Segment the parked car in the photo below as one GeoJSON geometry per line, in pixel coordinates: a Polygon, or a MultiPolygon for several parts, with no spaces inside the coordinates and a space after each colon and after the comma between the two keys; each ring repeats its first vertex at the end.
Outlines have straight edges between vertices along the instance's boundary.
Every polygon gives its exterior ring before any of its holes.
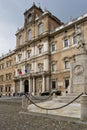
{"type": "Polygon", "coordinates": [[[16,92],[12,94],[14,95],[12,96],[20,96],[24,95],[24,93],[20,93],[16,92]]]}
{"type": "Polygon", "coordinates": [[[13,93],[13,96],[24,96],[22,95],[27,94],[29,93],[20,92],[17,92],[13,93]]]}
{"type": "Polygon", "coordinates": [[[52,96],[54,92],[57,96],[59,96],[61,95],[61,91],[57,90],[53,90],[51,93],[52,96]]]}
{"type": "Polygon", "coordinates": [[[59,95],[60,96],[61,95],[61,91],[58,90],[54,93],[58,96],[59,95]]]}
{"type": "Polygon", "coordinates": [[[42,96],[47,96],[51,93],[47,91],[46,91],[39,94],[42,96]]]}

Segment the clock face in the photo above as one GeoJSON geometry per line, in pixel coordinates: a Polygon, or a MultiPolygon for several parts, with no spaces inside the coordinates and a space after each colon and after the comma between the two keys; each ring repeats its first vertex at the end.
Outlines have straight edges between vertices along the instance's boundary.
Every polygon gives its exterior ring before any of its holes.
{"type": "Polygon", "coordinates": [[[82,74],[84,70],[83,67],[84,66],[78,65],[76,66],[75,66],[74,70],[74,74],[77,75],[82,74]]]}

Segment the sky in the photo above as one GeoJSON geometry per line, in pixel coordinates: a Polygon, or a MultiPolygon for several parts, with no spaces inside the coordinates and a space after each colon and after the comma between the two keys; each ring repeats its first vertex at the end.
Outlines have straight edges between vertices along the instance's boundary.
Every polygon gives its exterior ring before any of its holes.
{"type": "Polygon", "coordinates": [[[72,17],[72,19],[74,19],[84,14],[85,13],[87,13],[87,0],[0,0],[0,56],[2,56],[2,54],[5,54],[9,52],[9,50],[14,50],[16,46],[16,39],[15,35],[17,30],[17,28],[19,28],[23,27],[24,23],[24,17],[23,12],[24,14],[25,10],[30,8],[33,4],[34,1],[36,5],[41,7],[44,10],[46,8],[54,15],[58,18],[63,22],[66,23],[68,22],[70,17],[72,17]]]}

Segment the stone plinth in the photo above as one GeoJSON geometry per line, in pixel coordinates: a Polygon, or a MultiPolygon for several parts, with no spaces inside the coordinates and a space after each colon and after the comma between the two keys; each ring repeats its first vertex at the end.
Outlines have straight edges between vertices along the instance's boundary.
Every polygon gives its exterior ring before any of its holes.
{"type": "Polygon", "coordinates": [[[23,95],[22,98],[22,109],[27,109],[28,103],[28,101],[25,95],[23,95]]]}
{"type": "Polygon", "coordinates": [[[55,93],[54,93],[53,93],[52,98],[53,100],[58,97],[57,96],[55,93]]]}
{"type": "Polygon", "coordinates": [[[81,120],[86,121],[87,121],[87,95],[83,94],[85,95],[82,95],[81,100],[81,120]]]}
{"type": "Polygon", "coordinates": [[[77,54],[75,57],[75,62],[73,62],[71,67],[72,79],[71,78],[72,82],[71,80],[72,85],[71,83],[72,88],[72,92],[74,93],[78,93],[87,92],[87,54],[85,53],[81,53],[83,54],[77,54]]]}

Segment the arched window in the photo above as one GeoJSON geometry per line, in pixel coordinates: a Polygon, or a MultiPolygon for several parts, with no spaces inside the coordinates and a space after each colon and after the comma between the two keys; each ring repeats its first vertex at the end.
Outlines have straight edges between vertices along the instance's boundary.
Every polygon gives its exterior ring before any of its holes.
{"type": "Polygon", "coordinates": [[[32,36],[32,31],[30,29],[28,32],[28,41],[30,41],[32,36]]]}
{"type": "Polygon", "coordinates": [[[20,35],[19,38],[19,43],[21,46],[22,42],[22,35],[20,35]]]}
{"type": "Polygon", "coordinates": [[[28,22],[31,22],[32,20],[32,14],[29,14],[28,17],[28,22]]]}
{"type": "Polygon", "coordinates": [[[39,35],[43,33],[43,24],[41,22],[38,26],[38,33],[39,35]]]}

